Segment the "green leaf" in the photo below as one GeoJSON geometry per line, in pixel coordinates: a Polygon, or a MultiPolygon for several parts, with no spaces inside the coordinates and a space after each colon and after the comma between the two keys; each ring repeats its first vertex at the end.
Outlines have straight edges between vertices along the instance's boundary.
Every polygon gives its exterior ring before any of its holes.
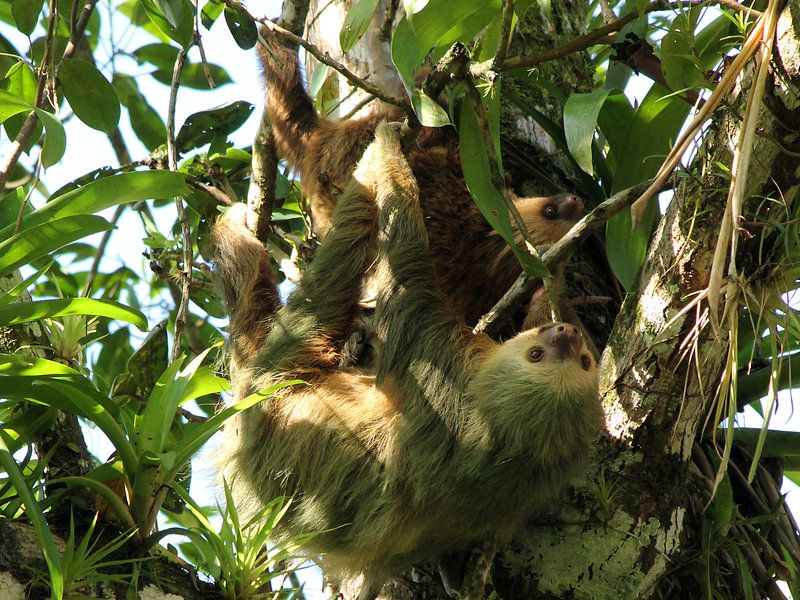
{"type": "Polygon", "coordinates": [[[346,53],[353,47],[364,34],[368,28],[380,0],[357,0],[357,2],[351,7],[346,16],[339,37],[341,50],[346,53]]]}
{"type": "Polygon", "coordinates": [[[711,506],[711,516],[718,528],[722,528],[730,524],[733,519],[735,512],[735,507],[733,499],[733,493],[731,483],[726,473],[717,487],[711,506]]]}
{"type": "Polygon", "coordinates": [[[41,405],[56,408],[82,417],[96,424],[110,440],[123,462],[128,473],[133,473],[138,462],[134,451],[119,423],[120,413],[118,406],[107,397],[97,392],[93,387],[70,381],[29,377],[5,376],[0,378],[4,397],[12,399],[25,399],[41,405]]]}
{"type": "Polygon", "coordinates": [[[506,242],[515,254],[525,270],[529,275],[542,277],[548,275],[548,271],[541,261],[517,246],[512,230],[506,201],[498,190],[492,184],[488,157],[481,132],[479,128],[472,107],[466,102],[462,108],[459,129],[462,165],[466,184],[481,212],[487,220],[506,242]]]}
{"type": "Polygon", "coordinates": [[[28,103],[32,106],[35,101],[37,85],[37,78],[32,68],[25,62],[19,61],[10,69],[6,76],[8,83],[7,91],[17,97],[28,103]]]}
{"type": "Polygon", "coordinates": [[[249,117],[255,107],[247,101],[238,101],[216,109],[194,113],[187,118],[176,137],[176,145],[179,152],[184,152],[211,142],[218,136],[226,136],[240,127],[249,117]]]}
{"type": "Polygon", "coordinates": [[[41,109],[35,108],[34,110],[44,127],[46,135],[42,149],[42,163],[44,167],[49,167],[61,160],[66,150],[66,135],[62,124],[53,114],[41,109]]]}
{"type": "MultiPolygon", "coordinates": [[[[173,67],[179,51],[178,49],[167,44],[150,44],[141,47],[132,53],[140,64],[146,62],[155,66],[157,70],[151,73],[154,78],[165,85],[171,85],[173,67]]],[[[209,84],[206,78],[204,70],[200,64],[187,63],[184,67],[180,81],[181,85],[196,89],[209,89],[209,84]]],[[[214,82],[217,87],[233,81],[225,70],[214,64],[208,64],[207,68],[214,82]]]]}
{"type": "MultiPolygon", "coordinates": [[[[183,174],[166,171],[142,171],[119,173],[93,181],[81,187],[51,198],[43,207],[23,217],[22,226],[26,229],[53,219],[74,215],[91,214],[112,206],[148,199],[171,199],[188,191],[183,174]]],[[[14,223],[0,230],[0,239],[4,239],[13,235],[14,223]]]]}
{"type": "Polygon", "coordinates": [[[10,273],[21,266],[48,255],[49,253],[70,243],[91,234],[112,229],[112,225],[100,217],[82,215],[53,220],[24,230],[0,243],[0,276],[10,273]]]}
{"type": "Polygon", "coordinates": [[[14,95],[0,89],[0,122],[4,122],[10,117],[20,113],[34,111],[45,128],[46,136],[42,151],[42,162],[45,167],[51,166],[60,160],[64,153],[66,146],[66,138],[62,124],[50,113],[38,108],[14,95]]]}
{"type": "Polygon", "coordinates": [[[181,0],[154,0],[154,4],[158,7],[159,11],[164,15],[173,27],[177,27],[180,25],[181,21],[188,17],[191,18],[191,9],[181,0]]]}
{"type": "Polygon", "coordinates": [[[0,428],[0,465],[7,474],[16,493],[20,498],[25,506],[26,513],[36,533],[41,549],[46,561],[50,577],[51,597],[60,599],[63,595],[64,586],[63,575],[61,568],[61,559],[51,532],[40,507],[28,483],[8,449],[7,434],[0,428]]]}
{"type": "Polygon", "coordinates": [[[140,0],[141,5],[151,22],[164,34],[184,48],[188,47],[192,40],[193,30],[193,8],[188,0],[159,0],[158,5],[152,0],[140,0]]]}
{"type": "MultiPolygon", "coordinates": [[[[768,429],[762,451],[762,457],[779,457],[785,459],[791,457],[800,457],[800,432],[791,431],[769,430],[768,429]]],[[[744,444],[747,448],[756,449],[761,433],[761,429],[755,428],[736,428],[734,432],[736,442],[744,444]]]]}
{"type": "Polygon", "coordinates": [[[201,11],[201,23],[206,29],[210,29],[216,20],[223,11],[226,5],[220,0],[210,0],[205,3],[201,11]]]}
{"type": "MultiPolygon", "coordinates": [[[[668,93],[664,88],[654,85],[636,110],[624,133],[614,133],[617,143],[612,145],[610,153],[616,166],[612,189],[612,194],[642,182],[654,176],[669,151],[685,120],[690,107],[684,100],[674,97],[664,98],[668,93]]],[[[653,198],[649,204],[644,216],[636,228],[632,228],[629,210],[622,211],[608,222],[606,230],[606,249],[609,262],[615,274],[625,288],[630,289],[645,257],[652,231],[658,216],[657,200],[653,198]]]]}
{"type": "Polygon", "coordinates": [[[23,100],[16,95],[10,93],[4,90],[0,90],[0,122],[4,122],[9,118],[17,114],[25,112],[29,112],[33,110],[33,105],[23,100]]]}
{"type": "Polygon", "coordinates": [[[235,404],[220,411],[203,423],[191,423],[184,427],[184,438],[175,445],[177,465],[183,464],[191,458],[213,434],[220,430],[225,421],[237,414],[267,399],[276,392],[287,387],[305,384],[305,382],[297,380],[283,382],[259,392],[252,394],[235,404]]]}
{"type": "Polygon", "coordinates": [[[11,7],[11,12],[18,30],[25,35],[30,35],[34,30],[38,22],[39,16],[42,9],[44,0],[13,0],[11,7]]]}
{"type": "Polygon", "coordinates": [[[422,91],[415,89],[412,94],[411,98],[414,109],[422,125],[430,127],[442,127],[450,124],[450,119],[447,113],[441,106],[422,91]]]}
{"type": "Polygon", "coordinates": [[[238,8],[226,5],[224,10],[226,23],[231,34],[238,46],[244,50],[248,50],[254,47],[258,40],[258,35],[257,28],[253,20],[248,13],[238,8]]]}
{"type": "Polygon", "coordinates": [[[607,97],[611,90],[605,89],[586,94],[571,94],[564,106],[564,127],[566,142],[573,157],[581,169],[590,175],[594,174],[592,158],[592,149],[594,142],[594,136],[599,113],[607,97]]]}
{"type": "Polygon", "coordinates": [[[137,95],[133,95],[129,98],[128,105],[128,114],[132,129],[143,144],[150,152],[166,142],[166,128],[164,123],[157,111],[150,106],[145,99],[137,95]]]}
{"type": "Polygon", "coordinates": [[[78,371],[61,363],[45,359],[14,354],[0,354],[0,375],[8,375],[34,377],[54,376],[85,379],[83,375],[78,371]]]}
{"type": "Polygon", "coordinates": [[[9,305],[0,307],[0,324],[11,325],[39,320],[45,318],[51,318],[69,315],[89,315],[121,320],[134,325],[142,331],[147,331],[147,321],[144,315],[139,311],[113,301],[88,298],[64,298],[52,300],[39,300],[9,305]]]}
{"type": "Polygon", "coordinates": [[[0,306],[4,306],[11,303],[31,286],[39,277],[50,269],[53,265],[54,261],[50,260],[41,268],[34,272],[29,276],[22,280],[4,293],[5,294],[0,294],[0,306]]]}
{"type": "Polygon", "coordinates": [[[661,61],[664,77],[672,90],[681,90],[691,88],[704,87],[708,84],[699,66],[699,61],[694,52],[694,38],[692,32],[685,29],[685,19],[675,18],[670,27],[670,31],[661,39],[661,61]]]}
{"type": "Polygon", "coordinates": [[[200,397],[212,394],[219,394],[223,392],[230,391],[231,387],[227,380],[216,375],[214,367],[208,366],[204,366],[199,368],[189,380],[185,388],[179,403],[181,405],[200,397]]]}
{"type": "Polygon", "coordinates": [[[312,98],[316,98],[317,94],[326,80],[329,70],[328,65],[319,63],[315,68],[308,85],[308,90],[309,94],[312,98]]]}
{"type": "Polygon", "coordinates": [[[178,372],[183,362],[182,356],[171,363],[162,374],[153,389],[143,412],[136,420],[135,431],[136,447],[140,453],[148,452],[159,455],[165,448],[164,443],[169,432],[186,385],[188,378],[179,376],[178,372]]]}
{"type": "Polygon", "coordinates": [[[78,59],[68,59],[63,62],[59,75],[59,81],[64,94],[77,117],[88,126],[106,133],[111,133],[118,125],[120,114],[120,103],[116,92],[110,82],[91,63],[78,59]]]}

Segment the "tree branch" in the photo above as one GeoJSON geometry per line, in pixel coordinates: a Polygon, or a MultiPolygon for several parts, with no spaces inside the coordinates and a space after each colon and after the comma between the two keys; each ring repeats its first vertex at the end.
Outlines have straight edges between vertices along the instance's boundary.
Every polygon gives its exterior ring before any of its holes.
{"type": "MultiPolygon", "coordinates": [[[[183,249],[183,267],[181,273],[181,295],[175,319],[173,344],[171,354],[171,360],[175,360],[179,356],[181,347],[181,335],[187,319],[189,299],[191,288],[193,257],[193,247],[191,235],[191,229],[184,208],[183,200],[180,196],[175,198],[175,203],[179,221],[181,226],[183,249]]],[[[180,85],[180,78],[185,64],[188,48],[184,48],[178,53],[174,65],[171,83],[167,119],[167,157],[170,170],[177,171],[177,149],[175,145],[175,114],[178,89],[180,85]]]]}
{"type": "MultiPolygon", "coordinates": [[[[252,174],[248,199],[249,212],[254,216],[254,222],[249,224],[256,236],[263,244],[267,244],[270,230],[271,216],[277,202],[275,191],[278,158],[274,135],[267,111],[264,106],[256,137],[253,143],[251,165],[252,174]]],[[[302,34],[309,7],[309,0],[285,0],[278,23],[292,33],[302,34]]]]}

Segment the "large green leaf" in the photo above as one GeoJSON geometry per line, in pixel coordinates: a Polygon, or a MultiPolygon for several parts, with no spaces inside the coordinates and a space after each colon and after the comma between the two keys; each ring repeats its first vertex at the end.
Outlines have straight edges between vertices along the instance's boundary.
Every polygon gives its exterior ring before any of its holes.
{"type": "Polygon", "coordinates": [[[188,47],[192,40],[193,30],[193,8],[189,0],[156,0],[139,0],[150,20],[160,31],[183,47],[188,47]]]}
{"type": "Polygon", "coordinates": [[[356,44],[366,31],[379,3],[379,0],[358,0],[350,9],[347,14],[339,35],[341,51],[346,53],[356,44]]]}
{"type": "Polygon", "coordinates": [[[188,381],[188,377],[177,374],[184,361],[182,357],[171,363],[156,383],[143,412],[135,420],[135,432],[136,446],[139,453],[148,452],[159,454],[163,451],[166,438],[170,430],[177,409],[188,381]]]}
{"type": "Polygon", "coordinates": [[[112,229],[112,225],[101,217],[81,215],[66,217],[43,223],[26,229],[4,241],[0,241],[0,276],[10,273],[21,266],[48,255],[49,253],[70,243],[91,234],[112,229]]]}
{"type": "Polygon", "coordinates": [[[38,22],[44,0],[13,0],[11,4],[11,12],[18,30],[25,35],[30,35],[34,30],[38,22]]]}
{"type": "Polygon", "coordinates": [[[696,43],[694,37],[695,20],[688,16],[695,11],[686,11],[673,19],[668,33],[661,39],[661,60],[664,77],[671,88],[676,91],[691,88],[705,87],[708,83],[705,77],[699,56],[695,53],[696,43]]]}
{"type": "Polygon", "coordinates": [[[435,101],[423,92],[415,88],[411,94],[412,105],[422,125],[430,127],[441,127],[450,124],[450,119],[446,111],[435,101]]]}
{"type": "Polygon", "coordinates": [[[227,380],[216,375],[214,367],[209,366],[204,366],[199,368],[189,380],[178,405],[182,405],[189,401],[204,396],[212,394],[219,394],[223,392],[230,391],[231,387],[227,380]]]}
{"type": "Polygon", "coordinates": [[[571,94],[564,106],[564,129],[566,141],[571,154],[581,169],[590,174],[594,174],[592,158],[592,150],[594,142],[594,136],[599,113],[607,97],[611,90],[605,89],[585,94],[571,94]]]}
{"type": "Polygon", "coordinates": [[[518,247],[513,234],[506,200],[492,183],[489,161],[482,133],[479,127],[471,105],[467,101],[462,108],[459,129],[462,167],[466,184],[484,217],[509,245],[528,275],[543,277],[549,272],[540,260],[518,247]]]}
{"type": "Polygon", "coordinates": [[[0,122],[3,122],[14,115],[33,110],[33,106],[19,97],[4,90],[0,90],[0,122]]]}
{"type": "Polygon", "coordinates": [[[181,153],[211,142],[219,136],[226,136],[240,127],[249,117],[255,107],[247,101],[238,101],[215,109],[194,113],[187,118],[176,137],[176,146],[181,153]]]}
{"type": "MultiPolygon", "coordinates": [[[[615,143],[608,137],[616,167],[612,189],[612,193],[616,193],[653,177],[669,151],[685,120],[690,107],[682,98],[668,97],[668,92],[655,84],[636,110],[624,134],[614,133],[615,143]]],[[[615,274],[625,288],[630,289],[643,261],[658,214],[657,203],[655,197],[650,203],[641,222],[633,229],[629,210],[622,211],[608,222],[606,232],[606,249],[609,261],[615,274]]]]}
{"type": "Polygon", "coordinates": [[[134,95],[129,98],[128,105],[128,114],[132,129],[140,140],[148,150],[152,151],[159,146],[166,143],[166,128],[164,123],[157,111],[142,97],[138,95],[134,95]]]}
{"type": "MultiPolygon", "coordinates": [[[[143,171],[121,173],[102,178],[53,198],[41,208],[23,217],[22,226],[26,229],[52,219],[75,215],[88,215],[112,206],[148,199],[171,199],[188,191],[183,174],[166,171],[143,171]]],[[[0,230],[0,240],[13,235],[15,225],[11,224],[0,230]]]]}
{"type": "Polygon", "coordinates": [[[147,321],[144,315],[139,311],[113,301],[88,298],[63,298],[51,300],[39,300],[0,306],[0,324],[11,325],[39,320],[45,318],[51,318],[69,315],[89,315],[121,320],[132,324],[142,331],[147,331],[147,321]]]}
{"type": "Polygon", "coordinates": [[[60,161],[66,150],[66,135],[62,123],[52,114],[36,107],[34,111],[44,127],[46,135],[42,148],[41,160],[44,167],[48,167],[53,165],[60,161]]]}
{"type": "Polygon", "coordinates": [[[79,59],[70,59],[63,62],[59,75],[59,81],[64,94],[77,117],[88,126],[106,133],[111,133],[118,125],[120,114],[120,103],[114,88],[96,67],[90,63],[79,59]]]}
{"type": "Polygon", "coordinates": [[[224,10],[225,14],[225,20],[231,34],[238,46],[244,50],[248,50],[254,47],[258,40],[258,35],[257,28],[252,18],[246,11],[226,5],[224,10]]]}
{"type": "Polygon", "coordinates": [[[0,354],[0,375],[9,375],[34,377],[55,376],[81,379],[85,379],[83,375],[78,371],[64,364],[50,360],[33,357],[14,354],[0,354]]]}
{"type": "Polygon", "coordinates": [[[129,473],[133,473],[139,460],[119,423],[120,415],[119,409],[111,400],[88,385],[59,379],[19,376],[1,376],[0,381],[4,397],[11,399],[25,400],[71,413],[93,422],[109,439],[114,446],[129,473]]]}
{"type": "Polygon", "coordinates": [[[6,75],[8,83],[7,91],[18,98],[32,105],[35,101],[38,82],[32,67],[23,61],[19,61],[10,69],[6,75]]]}

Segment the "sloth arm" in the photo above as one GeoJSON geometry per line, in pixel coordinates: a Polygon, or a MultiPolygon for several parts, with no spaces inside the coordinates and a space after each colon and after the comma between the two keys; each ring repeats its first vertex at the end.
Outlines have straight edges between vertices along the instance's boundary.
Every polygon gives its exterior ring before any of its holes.
{"type": "Polygon", "coordinates": [[[419,204],[418,189],[412,173],[401,151],[397,136],[387,125],[380,125],[376,134],[376,141],[383,164],[384,177],[377,187],[378,225],[379,232],[377,269],[381,290],[376,305],[375,328],[383,342],[377,365],[378,386],[387,381],[402,388],[409,410],[435,411],[449,427],[459,422],[460,404],[457,400],[463,395],[468,377],[480,352],[492,344],[485,338],[477,338],[468,332],[461,321],[446,309],[436,282],[423,218],[419,204]]]}
{"type": "Polygon", "coordinates": [[[331,368],[337,364],[340,343],[349,335],[358,307],[362,280],[373,254],[371,240],[374,236],[375,224],[374,192],[360,182],[358,172],[341,196],[334,212],[331,232],[324,240],[287,303],[273,318],[271,328],[262,345],[254,366],[261,372],[278,372],[284,375],[304,376],[316,374],[319,369],[331,368]]]}

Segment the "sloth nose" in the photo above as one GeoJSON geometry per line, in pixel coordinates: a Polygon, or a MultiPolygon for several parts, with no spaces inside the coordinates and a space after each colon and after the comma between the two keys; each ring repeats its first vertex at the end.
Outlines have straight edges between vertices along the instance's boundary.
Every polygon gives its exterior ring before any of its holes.
{"type": "Polygon", "coordinates": [[[583,200],[579,196],[572,194],[566,194],[564,200],[566,206],[570,209],[572,216],[577,217],[584,213],[585,206],[583,200]]]}
{"type": "Polygon", "coordinates": [[[555,325],[549,330],[551,343],[556,352],[557,358],[564,359],[570,357],[577,357],[580,353],[582,341],[582,337],[581,333],[575,326],[565,323],[560,323],[555,325]]]}

